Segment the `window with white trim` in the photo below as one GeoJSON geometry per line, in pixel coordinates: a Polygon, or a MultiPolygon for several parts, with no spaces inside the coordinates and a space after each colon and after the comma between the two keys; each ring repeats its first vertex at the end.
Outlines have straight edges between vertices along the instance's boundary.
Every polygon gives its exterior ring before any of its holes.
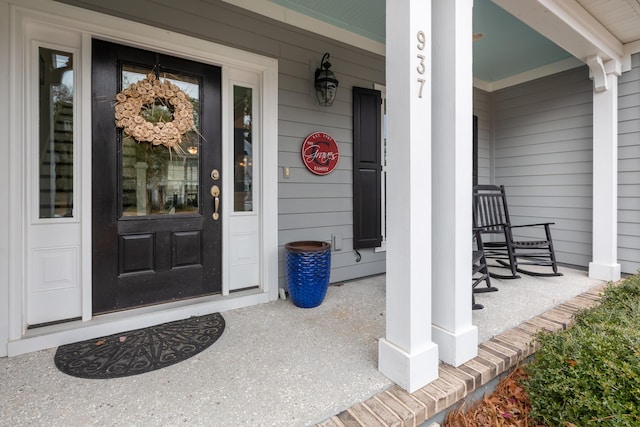
{"type": "Polygon", "coordinates": [[[74,86],[73,53],[65,50],[39,46],[38,51],[39,88],[38,93],[38,148],[39,218],[73,217],[74,184],[74,86]]]}

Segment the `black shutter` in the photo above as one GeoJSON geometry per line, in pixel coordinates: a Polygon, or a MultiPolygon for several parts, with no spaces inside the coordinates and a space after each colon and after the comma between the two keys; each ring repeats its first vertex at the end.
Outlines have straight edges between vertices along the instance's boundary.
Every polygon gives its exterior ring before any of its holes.
{"type": "Polygon", "coordinates": [[[353,87],[353,215],[353,249],[379,247],[382,241],[381,232],[381,97],[380,91],[365,88],[353,87]]]}
{"type": "Polygon", "coordinates": [[[478,185],[478,116],[473,114],[473,186],[478,185]]]}

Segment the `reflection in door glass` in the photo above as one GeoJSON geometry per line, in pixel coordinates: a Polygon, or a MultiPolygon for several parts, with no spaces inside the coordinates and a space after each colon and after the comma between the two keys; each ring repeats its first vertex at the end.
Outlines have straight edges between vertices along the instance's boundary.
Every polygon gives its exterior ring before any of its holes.
{"type": "Polygon", "coordinates": [[[69,217],[73,216],[73,54],[40,47],[39,52],[40,71],[39,80],[39,179],[40,199],[39,218],[69,217]]]}
{"type": "Polygon", "coordinates": [[[234,211],[238,212],[249,211],[253,211],[253,191],[252,193],[253,175],[252,118],[253,113],[252,96],[252,89],[246,87],[234,86],[234,211]]]}
{"type": "MultiPolygon", "coordinates": [[[[182,136],[181,148],[184,154],[176,154],[163,145],[153,145],[147,141],[139,143],[130,136],[123,135],[122,150],[122,216],[190,214],[199,212],[199,158],[200,152],[199,133],[199,79],[183,75],[177,76],[160,74],[161,79],[167,78],[184,92],[193,104],[194,118],[194,128],[182,136]]],[[[156,97],[155,104],[144,106],[141,114],[145,120],[152,123],[173,121],[173,106],[156,97]]],[[[126,88],[131,84],[144,79],[153,70],[134,66],[122,65],[122,87],[126,88]]]]}

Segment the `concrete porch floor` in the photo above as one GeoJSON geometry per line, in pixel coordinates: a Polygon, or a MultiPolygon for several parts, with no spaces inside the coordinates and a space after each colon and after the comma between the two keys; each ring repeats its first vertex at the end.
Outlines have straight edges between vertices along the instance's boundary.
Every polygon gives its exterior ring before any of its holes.
{"type": "MultiPolygon", "coordinates": [[[[322,305],[312,309],[299,309],[288,300],[224,312],[226,329],[221,338],[208,349],[184,362],[147,374],[112,380],[90,380],[71,377],[57,370],[53,361],[55,348],[0,360],[0,426],[174,426],[305,426],[317,423],[327,426],[356,425],[411,425],[420,423],[452,402],[450,395],[463,397],[468,390],[451,380],[453,390],[435,398],[433,406],[424,402],[429,393],[421,389],[421,398],[404,393],[377,370],[377,340],[385,333],[385,276],[381,275],[330,287],[322,305]]],[[[498,292],[476,295],[477,302],[484,304],[485,309],[473,312],[473,322],[479,330],[480,351],[494,357],[496,335],[504,334],[502,341],[513,339],[505,345],[504,357],[495,356],[496,368],[486,368],[472,380],[458,382],[468,389],[470,382],[484,383],[508,367],[506,362],[527,353],[527,346],[521,332],[550,321],[538,316],[561,304],[555,311],[570,317],[569,308],[587,304],[597,298],[594,290],[586,297],[576,297],[604,283],[588,278],[586,272],[561,267],[563,277],[537,278],[526,276],[517,280],[493,280],[498,292]]],[[[451,376],[450,367],[442,365],[442,376],[451,376]]],[[[549,326],[562,327],[562,319],[549,326]]]]}

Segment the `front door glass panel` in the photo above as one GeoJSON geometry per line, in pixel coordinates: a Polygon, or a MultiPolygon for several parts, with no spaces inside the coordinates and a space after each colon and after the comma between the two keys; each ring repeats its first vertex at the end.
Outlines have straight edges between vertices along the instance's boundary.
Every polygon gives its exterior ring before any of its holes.
{"type": "Polygon", "coordinates": [[[39,52],[40,73],[39,78],[39,186],[40,199],[39,218],[73,217],[73,90],[73,57],[71,53],[40,47],[39,52]]]}
{"type": "MultiPolygon", "coordinates": [[[[138,142],[132,137],[122,133],[122,216],[173,215],[199,213],[199,152],[200,140],[199,105],[200,101],[199,80],[183,74],[178,76],[163,73],[158,77],[163,80],[167,79],[178,87],[187,97],[193,105],[194,127],[183,135],[178,150],[171,150],[164,145],[155,145],[149,142],[138,142]]],[[[163,98],[156,98],[156,103],[144,105],[140,114],[144,120],[153,124],[161,122],[168,123],[173,121],[174,107],[163,98]]],[[[136,66],[123,64],[121,78],[123,88],[142,80],[154,70],[136,66]]]]}
{"type": "Polygon", "coordinates": [[[244,212],[253,211],[253,144],[252,140],[253,112],[253,98],[252,89],[248,87],[234,86],[234,212],[244,212]]]}

